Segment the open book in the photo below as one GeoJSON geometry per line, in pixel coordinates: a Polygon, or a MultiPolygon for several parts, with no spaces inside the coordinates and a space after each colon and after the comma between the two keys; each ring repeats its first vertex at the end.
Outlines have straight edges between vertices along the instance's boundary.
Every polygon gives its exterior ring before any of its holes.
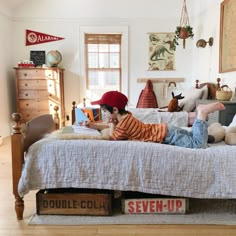
{"type": "Polygon", "coordinates": [[[75,125],[79,125],[79,124],[84,122],[89,120],[88,119],[88,118],[84,112],[79,108],[75,108],[75,125]]]}
{"type": "Polygon", "coordinates": [[[98,130],[89,128],[85,126],[73,125],[72,127],[74,131],[74,133],[79,134],[94,135],[102,136],[101,135],[101,134],[98,130]]]}

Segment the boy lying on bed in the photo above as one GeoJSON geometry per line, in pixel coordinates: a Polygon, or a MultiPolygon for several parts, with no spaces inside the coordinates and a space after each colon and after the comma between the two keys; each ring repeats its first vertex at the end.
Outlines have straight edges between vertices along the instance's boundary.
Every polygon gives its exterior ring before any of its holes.
{"type": "Polygon", "coordinates": [[[206,121],[208,114],[220,110],[224,110],[225,108],[223,104],[219,102],[212,103],[208,104],[202,104],[197,107],[197,116],[192,127],[192,131],[188,131],[174,126],[170,126],[166,123],[154,124],[146,124],[140,121],[133,117],[131,113],[125,110],[126,104],[127,106],[128,99],[125,95],[117,91],[110,91],[103,94],[101,99],[97,101],[91,102],[92,105],[98,104],[103,111],[104,115],[109,122],[107,125],[99,125],[95,123],[87,122],[86,124],[88,127],[101,130],[109,128],[108,133],[110,139],[115,140],[128,140],[150,142],[155,142],[179,146],[189,148],[206,148],[208,139],[208,127],[206,121]]]}

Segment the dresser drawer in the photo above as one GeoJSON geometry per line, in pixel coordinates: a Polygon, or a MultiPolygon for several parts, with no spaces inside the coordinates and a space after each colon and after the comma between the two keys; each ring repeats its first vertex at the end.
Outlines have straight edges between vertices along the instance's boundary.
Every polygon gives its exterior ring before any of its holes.
{"type": "Polygon", "coordinates": [[[57,79],[55,80],[59,79],[58,72],[54,70],[46,70],[30,69],[31,70],[22,69],[17,71],[17,79],[57,79]]]}
{"type": "Polygon", "coordinates": [[[35,99],[37,100],[19,100],[19,106],[20,110],[32,109],[39,110],[45,110],[49,111],[49,104],[48,100],[39,100],[35,99]]]}
{"type": "Polygon", "coordinates": [[[48,96],[52,96],[52,94],[51,94],[46,90],[20,90],[18,95],[19,97],[19,99],[34,99],[41,98],[39,99],[48,98],[48,96]]]}
{"type": "Polygon", "coordinates": [[[31,90],[33,89],[38,90],[42,89],[45,90],[50,90],[48,91],[53,92],[59,90],[59,85],[53,80],[46,80],[36,79],[34,80],[19,80],[18,83],[18,89],[21,90],[31,90]]]}
{"type": "Polygon", "coordinates": [[[19,100],[19,106],[20,110],[30,109],[41,110],[53,111],[55,106],[59,106],[60,105],[60,101],[55,99],[43,100],[42,99],[40,100],[34,99],[36,100],[19,100]]]}

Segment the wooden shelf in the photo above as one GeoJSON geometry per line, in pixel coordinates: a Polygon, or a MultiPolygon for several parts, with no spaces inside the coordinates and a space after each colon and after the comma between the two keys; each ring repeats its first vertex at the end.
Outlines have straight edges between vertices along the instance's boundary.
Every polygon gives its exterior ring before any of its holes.
{"type": "Polygon", "coordinates": [[[157,83],[172,82],[184,82],[184,78],[137,78],[137,83],[145,83],[149,80],[153,81],[151,82],[153,83],[157,83]]]}

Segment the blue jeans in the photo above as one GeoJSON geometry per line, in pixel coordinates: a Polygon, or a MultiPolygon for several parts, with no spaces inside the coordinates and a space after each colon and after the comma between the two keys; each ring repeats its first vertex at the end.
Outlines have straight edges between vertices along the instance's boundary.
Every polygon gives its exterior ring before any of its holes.
{"type": "Polygon", "coordinates": [[[178,127],[172,126],[168,126],[167,136],[166,137],[163,143],[178,146],[189,148],[205,148],[207,147],[208,133],[208,126],[206,121],[195,119],[194,123],[192,127],[192,131],[188,131],[184,129],[178,127]]]}

